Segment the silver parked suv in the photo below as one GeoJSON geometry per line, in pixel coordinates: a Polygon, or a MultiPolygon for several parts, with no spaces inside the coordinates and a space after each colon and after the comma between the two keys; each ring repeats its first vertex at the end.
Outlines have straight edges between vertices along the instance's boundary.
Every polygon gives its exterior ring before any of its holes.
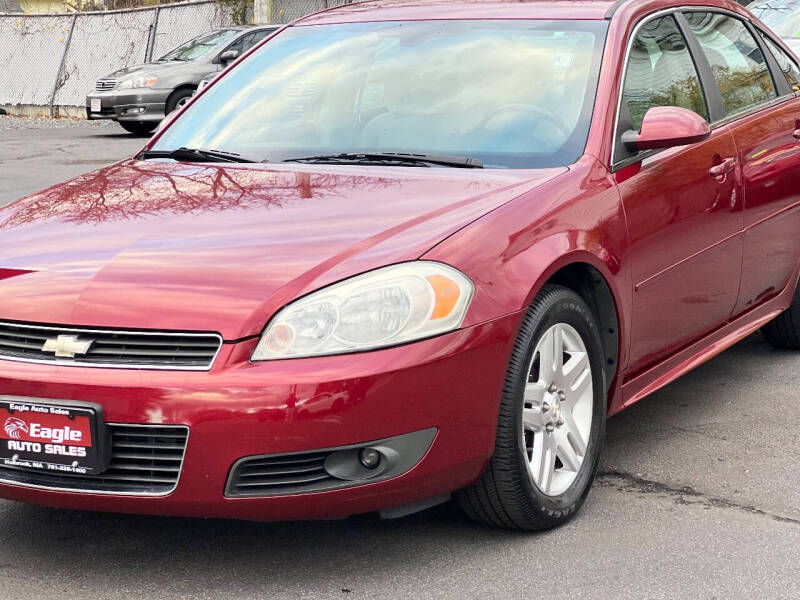
{"type": "Polygon", "coordinates": [[[268,35],[275,31],[277,27],[243,26],[217,30],[191,40],[169,52],[154,62],[128,67],[114,72],[98,80],[93,91],[88,94],[86,100],[87,119],[115,119],[128,132],[140,134],[151,132],[167,114],[186,103],[193,94],[204,75],[224,69],[227,65],[268,35]]]}

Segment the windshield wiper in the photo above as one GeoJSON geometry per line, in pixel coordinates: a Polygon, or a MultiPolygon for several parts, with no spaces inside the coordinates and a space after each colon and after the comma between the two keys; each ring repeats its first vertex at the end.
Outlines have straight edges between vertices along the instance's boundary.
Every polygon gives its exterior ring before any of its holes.
{"type": "Polygon", "coordinates": [[[222,162],[253,163],[257,161],[243,157],[237,153],[208,149],[181,147],[173,150],[145,150],[139,154],[137,158],[143,159],[164,158],[193,162],[222,162]]]}
{"type": "Polygon", "coordinates": [[[385,152],[368,152],[364,153],[344,153],[287,159],[282,162],[292,162],[318,164],[367,164],[401,166],[444,166],[458,168],[483,168],[483,163],[478,159],[470,157],[446,156],[427,154],[420,154],[385,152]]]}

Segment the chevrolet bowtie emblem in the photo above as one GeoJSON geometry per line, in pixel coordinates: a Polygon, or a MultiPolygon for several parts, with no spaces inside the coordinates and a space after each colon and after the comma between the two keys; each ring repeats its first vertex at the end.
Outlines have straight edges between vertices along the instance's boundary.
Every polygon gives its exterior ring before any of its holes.
{"type": "Polygon", "coordinates": [[[73,358],[77,355],[83,355],[87,353],[93,343],[93,340],[79,340],[76,336],[68,335],[60,335],[56,338],[51,338],[46,340],[42,348],[43,352],[53,352],[56,357],[69,358],[73,358]]]}

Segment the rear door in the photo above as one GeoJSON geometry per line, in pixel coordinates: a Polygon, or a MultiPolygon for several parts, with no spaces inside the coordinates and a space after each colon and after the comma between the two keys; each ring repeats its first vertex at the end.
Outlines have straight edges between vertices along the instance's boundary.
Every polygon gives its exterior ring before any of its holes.
{"type": "Polygon", "coordinates": [[[744,241],[742,276],[739,297],[733,315],[738,315],[779,293],[787,284],[800,259],[800,100],[796,96],[800,72],[792,59],[772,41],[769,46],[761,34],[749,22],[727,14],[697,10],[686,13],[686,18],[712,68],[725,105],[726,119],[733,134],[743,175],[744,207],[744,241]]]}
{"type": "Polygon", "coordinates": [[[653,106],[678,106],[692,110],[708,120],[718,117],[719,103],[707,97],[701,82],[711,78],[710,72],[700,75],[686,38],[687,25],[678,13],[653,17],[638,25],[629,51],[616,135],[613,170],[622,198],[631,237],[634,292],[629,368],[637,371],[678,350],[727,321],[737,300],[742,261],[742,215],[736,176],[736,147],[731,133],[725,125],[716,127],[707,141],[666,150],[637,153],[628,151],[619,139],[626,130],[639,130],[645,113],[653,106]],[[725,165],[721,174],[711,173],[710,168],[725,165]]]}

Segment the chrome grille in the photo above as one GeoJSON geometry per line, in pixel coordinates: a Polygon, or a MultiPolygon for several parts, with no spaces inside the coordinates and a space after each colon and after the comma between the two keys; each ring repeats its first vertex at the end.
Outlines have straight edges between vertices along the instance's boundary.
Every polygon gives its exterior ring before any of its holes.
{"type": "Polygon", "coordinates": [[[108,469],[101,474],[90,476],[82,476],[50,473],[0,465],[0,481],[30,486],[83,492],[143,495],[164,495],[173,491],[178,483],[188,438],[188,428],[183,426],[146,426],[107,424],[111,434],[111,461],[108,469]]]}
{"type": "Polygon", "coordinates": [[[213,333],[167,333],[144,331],[95,330],[79,328],[56,327],[0,322],[0,359],[80,366],[146,369],[209,370],[222,344],[221,336],[213,333]],[[47,341],[59,340],[59,336],[69,336],[79,341],[92,341],[87,353],[70,357],[56,357],[54,351],[44,351],[47,341]]]}
{"type": "Polygon", "coordinates": [[[274,495],[294,494],[325,489],[342,482],[327,473],[324,467],[325,460],[334,451],[322,451],[289,455],[256,457],[243,460],[233,467],[229,480],[226,495],[233,497],[260,497],[274,495]]]}
{"type": "Polygon", "coordinates": [[[101,79],[96,82],[95,87],[96,91],[109,91],[115,88],[118,82],[114,79],[101,79]]]}

